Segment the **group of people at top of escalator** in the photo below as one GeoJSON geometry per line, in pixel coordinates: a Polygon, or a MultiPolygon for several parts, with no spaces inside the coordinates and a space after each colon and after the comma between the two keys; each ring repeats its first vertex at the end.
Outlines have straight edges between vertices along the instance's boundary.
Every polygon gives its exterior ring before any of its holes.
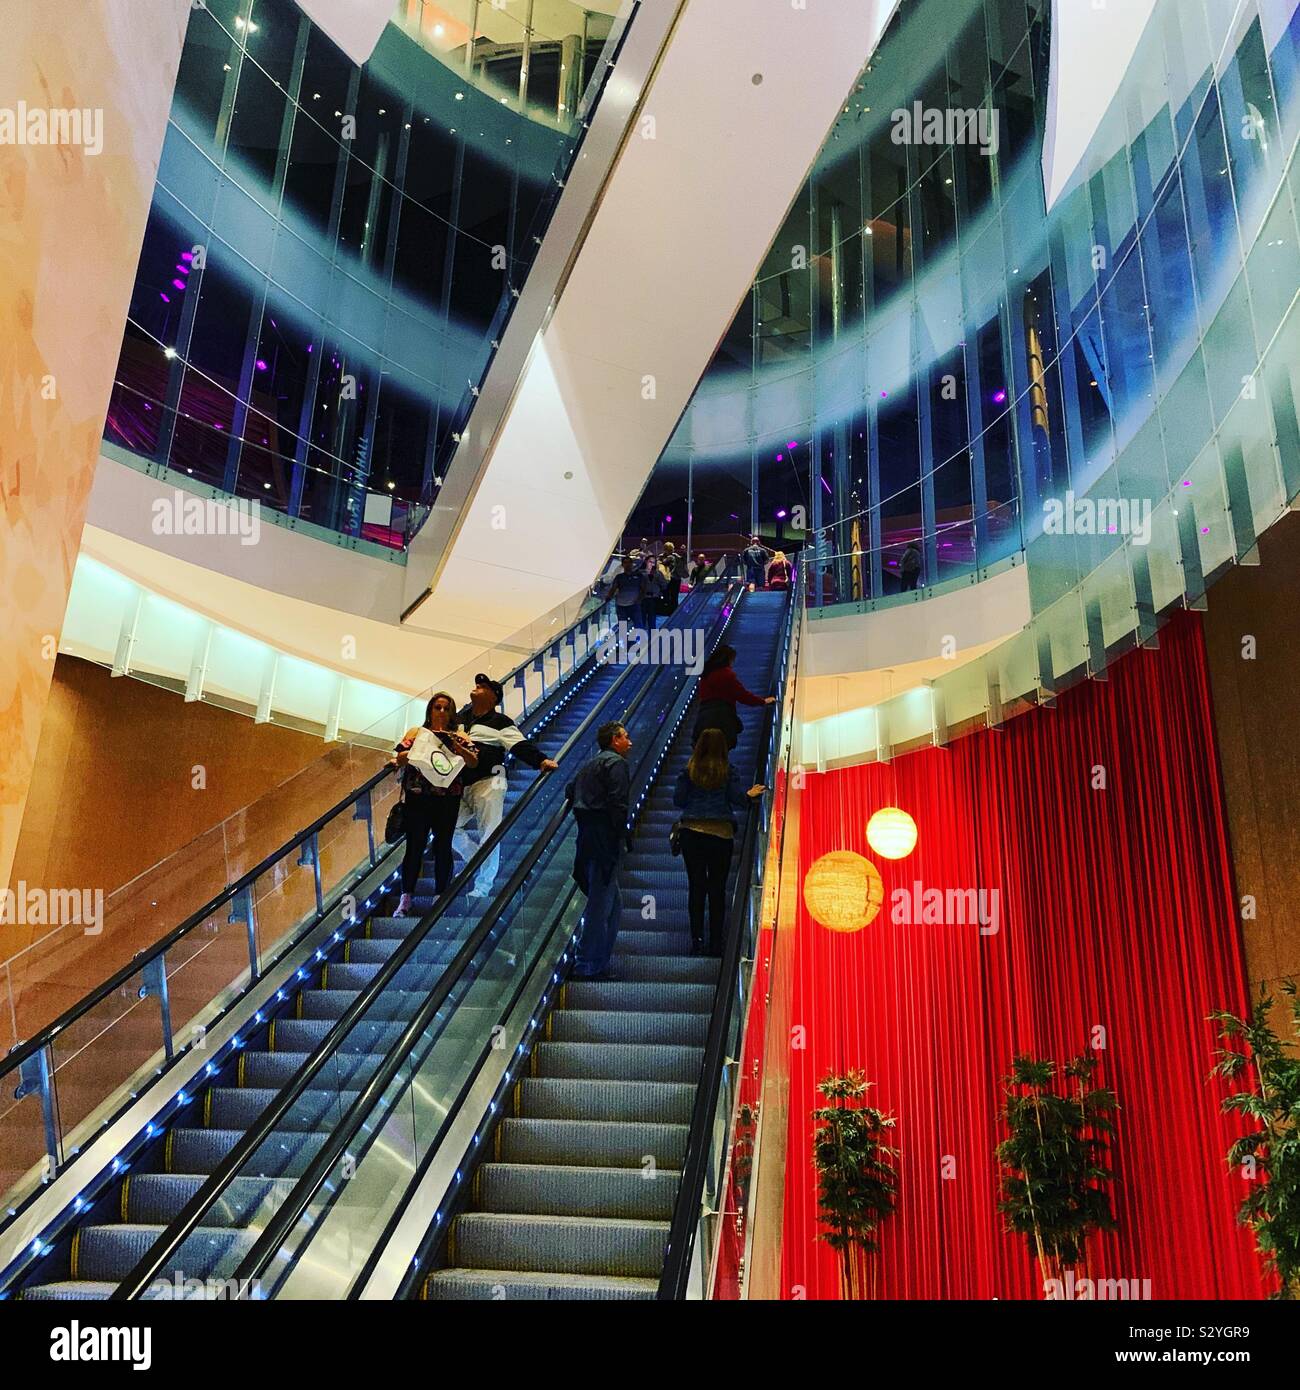
{"type": "MultiPolygon", "coordinates": [[[[743,727],[736,705],[761,706],[775,703],[775,696],[758,696],[745,688],[733,670],[736,651],[724,643],[705,661],[697,693],[698,706],[692,730],[693,752],[674,789],[674,806],[680,814],[672,829],[672,849],[683,858],[688,882],[688,917],[693,955],[721,956],[726,935],[726,885],[740,818],[766,791],[762,784],[745,789],[730,759],[743,727]]],[[[579,979],[614,979],[612,959],[622,910],[620,874],[623,853],[632,846],[627,824],[632,781],[627,756],[633,743],[624,724],[610,721],[598,730],[598,753],[582,767],[566,791],[578,826],[574,878],[588,898],[572,973],[579,979]]]]}
{"type": "Polygon", "coordinates": [[[618,619],[632,628],[654,631],[660,617],[670,617],[678,607],[683,579],[687,570],[687,556],[676,551],[673,541],[666,542],[661,553],[657,555],[644,540],[641,546],[622,556],[620,569],[600,587],[604,597],[613,597],[618,619]]]}
{"type": "MultiPolygon", "coordinates": [[[[446,691],[435,692],[427,703],[424,723],[408,731],[396,748],[394,762],[401,770],[402,819],[405,841],[398,915],[410,913],[429,841],[432,836],[435,891],[440,896],[450,884],[455,852],[467,861],[502,821],[507,787],[506,758],[511,754],[539,772],[558,768],[500,707],[504,692],[501,683],[480,672],[466,702],[458,711],[454,697],[446,691]]],[[[493,888],[499,865],[499,848],[494,848],[478,867],[470,898],[485,899],[493,888]]]]}
{"type": "Polygon", "coordinates": [[[782,550],[771,550],[754,534],[741,552],[725,554],[713,565],[702,552],[690,564],[685,553],[677,550],[673,541],[665,541],[658,552],[647,537],[621,557],[619,569],[597,587],[605,598],[612,597],[620,619],[632,627],[653,631],[659,618],[676,612],[684,578],[692,589],[706,582],[716,567],[724,576],[734,571],[742,574],[749,589],[789,590],[793,579],[793,565],[782,550]]]}

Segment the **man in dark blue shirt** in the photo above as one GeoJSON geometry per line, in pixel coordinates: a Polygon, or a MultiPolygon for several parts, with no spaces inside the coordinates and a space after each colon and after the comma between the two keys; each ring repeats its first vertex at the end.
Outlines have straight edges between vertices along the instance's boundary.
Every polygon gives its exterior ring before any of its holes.
{"type": "Polygon", "coordinates": [[[573,878],[587,897],[573,974],[576,979],[611,978],[611,959],[620,921],[622,907],[619,866],[626,839],[631,773],[625,757],[633,744],[624,726],[616,721],[603,724],[596,733],[600,751],[582,767],[566,790],[578,827],[573,878]]]}
{"type": "Polygon", "coordinates": [[[752,588],[762,588],[765,583],[766,568],[770,553],[756,534],[751,539],[750,544],[742,553],[741,557],[745,567],[746,581],[752,588]]]}

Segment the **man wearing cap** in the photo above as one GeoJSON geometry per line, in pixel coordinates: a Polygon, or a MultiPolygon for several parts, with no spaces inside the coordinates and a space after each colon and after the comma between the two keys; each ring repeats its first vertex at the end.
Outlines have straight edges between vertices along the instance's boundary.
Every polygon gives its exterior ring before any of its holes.
{"type": "MultiPolygon", "coordinates": [[[[455,849],[465,861],[490,836],[502,820],[507,783],[505,761],[511,753],[538,771],[553,771],[559,766],[520,731],[511,718],[499,709],[504,694],[502,684],[483,673],[478,673],[467,704],[459,712],[460,729],[479,748],[478,766],[466,769],[462,779],[463,791],[454,842],[455,849]],[[477,845],[465,828],[471,819],[475,821],[477,845]]],[[[477,871],[472,897],[485,897],[494,885],[499,863],[499,848],[492,851],[477,871]]]]}

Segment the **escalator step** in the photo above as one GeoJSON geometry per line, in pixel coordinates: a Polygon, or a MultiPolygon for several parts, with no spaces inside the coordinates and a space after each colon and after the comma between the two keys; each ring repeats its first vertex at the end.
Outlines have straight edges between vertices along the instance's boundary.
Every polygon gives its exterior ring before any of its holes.
{"type": "Polygon", "coordinates": [[[558,1301],[605,1301],[652,1300],[657,1296],[658,1278],[619,1278],[552,1273],[530,1273],[492,1269],[449,1269],[432,1274],[425,1285],[425,1299],[442,1301],[497,1300],[558,1301]]]}
{"type": "MultiPolygon", "coordinates": [[[[246,1052],[242,1060],[241,1083],[247,1087],[279,1090],[298,1075],[308,1060],[308,1052],[246,1052]]],[[[317,1077],[317,1084],[326,1089],[342,1089],[354,1078],[359,1078],[378,1066],[381,1060],[378,1054],[353,1052],[336,1054],[329,1064],[317,1077]]],[[[357,1079],[349,1089],[356,1089],[361,1083],[357,1079]]]]}
{"type": "Polygon", "coordinates": [[[553,1014],[549,1022],[549,1040],[591,1043],[662,1044],[703,1046],[709,1022],[706,1014],[644,1011],[625,1012],[573,1007],[571,999],[569,1006],[553,1014]]]}
{"type": "MultiPolygon", "coordinates": [[[[82,1280],[70,1281],[31,1286],[23,1290],[20,1296],[23,1301],[107,1301],[119,1286],[115,1282],[82,1280]]],[[[170,1294],[155,1290],[147,1290],[141,1295],[142,1301],[153,1301],[172,1296],[170,1294]]]]}
{"type": "MultiPolygon", "coordinates": [[[[348,953],[348,963],[355,966],[370,965],[383,965],[400,946],[403,938],[359,938],[351,943],[348,953]]],[[[410,962],[414,964],[448,961],[455,955],[460,943],[456,940],[438,938],[434,940],[425,939],[416,949],[410,962]]],[[[329,977],[332,984],[335,980],[335,971],[338,967],[331,966],[329,977]]]]}
{"type": "Polygon", "coordinates": [[[614,958],[619,980],[625,982],[642,982],[707,984],[711,990],[715,987],[721,962],[715,958],[680,955],[653,955],[635,952],[621,952],[616,950],[614,958]]]}
{"type": "MultiPolygon", "coordinates": [[[[169,1224],[196,1194],[206,1179],[200,1175],[141,1173],[123,1180],[123,1219],[131,1224],[169,1224]]],[[[264,1202],[273,1208],[292,1190],[293,1182],[290,1178],[268,1179],[239,1177],[232,1180],[221,1197],[205,1214],[205,1223],[210,1226],[248,1225],[264,1202]]]]}
{"type": "MultiPolygon", "coordinates": [[[[356,998],[359,991],[340,989],[309,989],[301,991],[301,1019],[306,1021],[325,1020],[337,1020],[356,998]]],[[[367,1018],[379,1020],[410,1020],[426,996],[424,992],[394,990],[375,999],[367,1013],[367,1018]]]]}
{"type": "Polygon", "coordinates": [[[642,922],[636,930],[621,930],[616,939],[615,954],[620,956],[636,954],[659,955],[667,954],[685,956],[690,952],[691,940],[689,932],[678,929],[676,924],[665,924],[658,930],[655,922],[642,922]]]}
{"type": "Polygon", "coordinates": [[[520,1082],[520,1113],[528,1118],[591,1121],[647,1122],[685,1125],[689,1123],[696,1086],[688,1083],[624,1080],[530,1077],[520,1082]]]}
{"type": "MultiPolygon", "coordinates": [[[[73,1277],[77,1280],[121,1282],[160,1238],[165,1229],[162,1225],[120,1224],[109,1226],[86,1226],[79,1231],[74,1242],[73,1277]]],[[[182,1272],[186,1279],[207,1279],[220,1267],[232,1269],[253,1245],[256,1237],[254,1232],[235,1228],[199,1227],[183,1241],[176,1253],[171,1268],[182,1272]]]]}
{"type": "MultiPolygon", "coordinates": [[[[242,1137],[244,1131],[177,1128],[168,1133],[166,1148],[169,1172],[187,1174],[210,1174],[242,1137]]],[[[241,1170],[241,1175],[251,1177],[301,1177],[324,1138],[320,1133],[277,1133],[271,1135],[250,1157],[241,1170]]]]}
{"type": "Polygon", "coordinates": [[[624,1012],[677,1012],[707,1014],[712,1010],[715,990],[712,984],[670,984],[642,981],[623,982],[618,980],[606,982],[574,980],[566,986],[566,1009],[624,1012]]]}
{"type": "MultiPolygon", "coordinates": [[[[239,1088],[215,1087],[209,1090],[205,1098],[205,1118],[209,1127],[220,1130],[246,1130],[252,1127],[277,1095],[276,1090],[250,1087],[239,1088]]],[[[279,1128],[288,1131],[329,1129],[340,1120],[360,1092],[328,1090],[313,1088],[304,1092],[279,1122],[279,1128]]]]}
{"type": "Polygon", "coordinates": [[[680,1169],[684,1156],[688,1130],[687,1124],[661,1124],[519,1118],[511,1117],[500,1122],[498,1158],[504,1162],[549,1163],[576,1166],[587,1162],[602,1166],[680,1169]]]}
{"type": "MultiPolygon", "coordinates": [[[[274,1024],[274,1052],[312,1052],[328,1034],[334,1025],[334,1020],[299,1019],[279,1019],[274,1024]]],[[[375,1024],[363,1021],[353,1026],[342,1043],[343,1050],[349,1053],[372,1052],[385,1052],[401,1035],[403,1027],[401,1023],[375,1024]]]]}
{"type": "Polygon", "coordinates": [[[548,1214],[633,1219],[670,1220],[680,1175],[660,1168],[650,1178],[639,1168],[594,1167],[485,1163],[477,1175],[474,1206],[479,1211],[521,1214],[544,1212],[548,1214]]]}
{"type": "Polygon", "coordinates": [[[590,1217],[515,1215],[472,1211],[457,1219],[455,1231],[455,1259],[460,1267],[497,1269],[507,1267],[523,1271],[643,1278],[658,1277],[669,1232],[668,1221],[635,1221],[590,1217]]]}
{"type": "Polygon", "coordinates": [[[696,1083],[703,1060],[703,1047],[641,1044],[558,1042],[539,1043],[535,1050],[535,1071],[538,1076],[589,1079],[641,1079],[654,1081],[696,1083]]]}

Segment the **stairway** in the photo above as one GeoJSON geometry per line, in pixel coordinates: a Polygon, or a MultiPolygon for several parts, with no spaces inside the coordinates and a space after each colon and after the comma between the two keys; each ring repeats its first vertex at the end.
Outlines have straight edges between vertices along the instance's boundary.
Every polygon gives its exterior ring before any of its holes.
{"type": "MultiPolygon", "coordinates": [[[[104,1195],[85,1207],[81,1222],[34,1268],[20,1296],[28,1300],[106,1300],[152,1246],[279,1092],[304,1067],[309,1055],[436,900],[430,861],[413,897],[417,915],[399,918],[372,915],[356,936],[337,944],[323,963],[312,968],[300,986],[285,986],[283,1012],[251,1034],[235,1060],[222,1066],[181,1112],[104,1195]]],[[[210,1214],[211,1224],[196,1229],[178,1250],[167,1277],[201,1281],[233,1271],[254,1241],[257,1227],[281,1201],[398,1038],[481,914],[482,905],[459,895],[365,1019],[354,1026],[341,1051],[235,1179],[210,1214]]],[[[533,737],[548,754],[555,754],[603,698],[621,671],[616,667],[600,667],[533,737]]],[[[503,841],[497,883],[504,884],[527,848],[525,834],[503,841]]],[[[534,773],[517,763],[508,778],[507,812],[533,780],[534,773]]],[[[462,1010],[455,1028],[466,1048],[477,1044],[470,1010],[462,1010]]]]}
{"type": "MultiPolygon", "coordinates": [[[[421,1288],[425,1299],[631,1300],[656,1297],[720,962],[691,956],[685,869],[668,848],[674,786],[689,757],[693,710],[683,722],[647,800],[622,872],[623,910],[611,981],[570,981],[564,986],[530,1059],[530,1073],[512,1090],[512,1112],[494,1130],[492,1158],[478,1166],[467,1206],[450,1224],[442,1268],[431,1273],[421,1288]],[[647,894],[653,896],[653,918],[642,915],[647,894]]],[[[777,665],[787,603],[784,593],[755,593],[744,598],[725,639],[737,649],[736,672],[748,689],[767,695],[777,665]]],[[[761,710],[741,710],[745,725],[732,761],[745,779],[757,764],[761,710]]]]}

